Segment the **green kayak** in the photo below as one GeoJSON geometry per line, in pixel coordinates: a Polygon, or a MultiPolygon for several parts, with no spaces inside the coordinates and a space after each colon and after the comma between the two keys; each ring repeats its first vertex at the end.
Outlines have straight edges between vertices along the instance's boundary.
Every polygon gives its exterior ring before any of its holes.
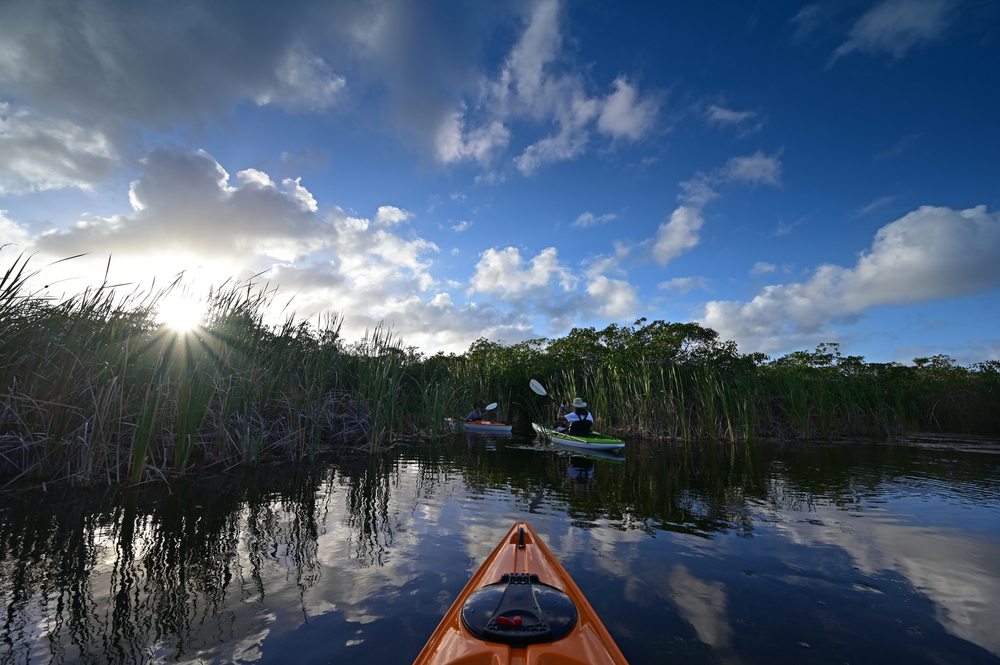
{"type": "Polygon", "coordinates": [[[556,431],[556,430],[537,423],[532,423],[533,429],[538,433],[555,442],[583,450],[614,450],[624,448],[625,441],[610,436],[593,433],[589,436],[576,436],[556,431]]]}

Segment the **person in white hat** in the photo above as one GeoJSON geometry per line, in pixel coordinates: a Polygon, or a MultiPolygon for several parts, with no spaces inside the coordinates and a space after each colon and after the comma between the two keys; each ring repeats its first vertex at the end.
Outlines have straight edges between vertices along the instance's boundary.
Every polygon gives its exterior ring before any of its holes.
{"type": "Polygon", "coordinates": [[[588,411],[587,404],[581,398],[575,397],[572,404],[573,410],[564,414],[565,405],[561,405],[557,417],[557,424],[563,425],[558,421],[566,421],[564,427],[568,428],[570,434],[577,436],[589,436],[594,422],[593,415],[588,411]]]}

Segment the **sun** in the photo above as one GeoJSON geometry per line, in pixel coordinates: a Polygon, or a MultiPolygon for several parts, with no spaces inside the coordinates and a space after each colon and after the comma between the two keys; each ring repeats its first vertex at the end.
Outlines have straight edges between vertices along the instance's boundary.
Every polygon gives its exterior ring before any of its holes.
{"type": "Polygon", "coordinates": [[[165,325],[178,332],[188,332],[198,327],[202,321],[205,312],[201,303],[194,298],[176,297],[169,296],[159,303],[156,319],[160,324],[165,325]]]}

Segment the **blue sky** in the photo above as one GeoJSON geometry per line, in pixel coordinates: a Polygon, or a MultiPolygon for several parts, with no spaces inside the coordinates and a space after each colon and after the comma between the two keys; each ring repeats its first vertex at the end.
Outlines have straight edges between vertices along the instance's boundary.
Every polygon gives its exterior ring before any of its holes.
{"type": "Polygon", "coordinates": [[[111,280],[149,289],[183,271],[190,292],[259,273],[279,290],[274,307],[310,319],[323,311],[341,312],[350,339],[383,320],[423,351],[462,351],[478,337],[514,342],[640,318],[702,322],[741,348],[778,355],[832,341],[872,361],[906,361],[944,352],[965,363],[1000,358],[1000,122],[1000,5],[989,0],[911,0],[739,3],[462,2],[365,1],[244,3],[3,0],[0,9],[0,240],[6,265],[22,250],[34,254],[38,293],[72,294],[101,281],[111,256],[111,280]]]}

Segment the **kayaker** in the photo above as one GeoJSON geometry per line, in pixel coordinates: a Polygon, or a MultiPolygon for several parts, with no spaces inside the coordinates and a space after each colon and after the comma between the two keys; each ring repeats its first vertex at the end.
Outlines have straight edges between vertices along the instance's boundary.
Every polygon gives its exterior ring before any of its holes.
{"type": "Polygon", "coordinates": [[[464,420],[465,422],[478,421],[483,420],[483,405],[478,401],[473,401],[471,405],[472,407],[472,411],[464,420]]]}
{"type": "Polygon", "coordinates": [[[594,421],[592,414],[588,410],[587,403],[577,396],[572,402],[573,410],[568,413],[563,413],[565,406],[561,404],[557,418],[557,423],[562,424],[558,421],[566,421],[565,427],[571,435],[580,436],[588,436],[591,432],[594,421]]]}

